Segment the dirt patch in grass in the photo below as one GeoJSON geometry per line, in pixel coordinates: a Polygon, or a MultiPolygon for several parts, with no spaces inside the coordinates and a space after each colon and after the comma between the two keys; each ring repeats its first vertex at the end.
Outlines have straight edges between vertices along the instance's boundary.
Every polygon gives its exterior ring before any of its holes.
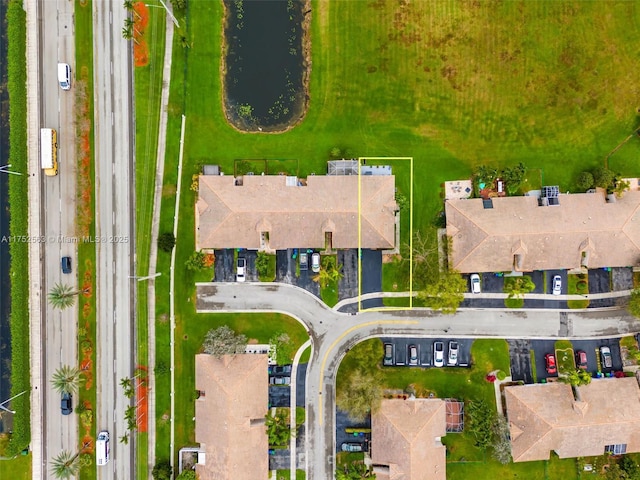
{"type": "Polygon", "coordinates": [[[134,51],[134,63],[136,67],[142,67],[147,65],[149,61],[149,56],[148,47],[144,35],[149,19],[149,14],[148,9],[144,2],[136,2],[134,5],[134,25],[133,29],[134,51]]]}

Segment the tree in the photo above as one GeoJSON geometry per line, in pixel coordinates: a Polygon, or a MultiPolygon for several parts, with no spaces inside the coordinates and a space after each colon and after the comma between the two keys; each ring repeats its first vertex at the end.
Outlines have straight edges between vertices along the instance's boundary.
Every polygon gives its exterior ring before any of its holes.
{"type": "Polygon", "coordinates": [[[273,336],[269,341],[269,343],[272,347],[275,352],[275,360],[278,365],[284,365],[290,363],[291,359],[293,355],[293,348],[294,346],[288,334],[284,333],[280,333],[273,336]]]}
{"type": "Polygon", "coordinates": [[[191,271],[202,270],[205,266],[205,260],[206,254],[201,250],[194,252],[185,263],[186,268],[191,271]]]}
{"type": "Polygon", "coordinates": [[[341,466],[343,467],[336,468],[336,480],[359,480],[363,479],[376,480],[376,475],[361,461],[354,461],[341,466]]]}
{"type": "Polygon", "coordinates": [[[167,252],[171,252],[174,247],[176,242],[175,237],[172,232],[166,232],[159,235],[158,240],[158,248],[163,251],[167,252]]]}
{"type": "Polygon", "coordinates": [[[85,381],[81,371],[76,367],[72,367],[67,365],[63,365],[54,372],[51,382],[55,391],[61,394],[66,393],[72,394],[78,392],[80,385],[85,381]]]}
{"type": "Polygon", "coordinates": [[[126,377],[121,379],[120,384],[123,387],[125,396],[128,398],[132,398],[134,394],[134,390],[131,378],[126,377]]]}
{"type": "Polygon", "coordinates": [[[373,374],[357,369],[350,376],[343,388],[341,388],[336,398],[336,403],[339,408],[347,413],[354,422],[362,422],[370,412],[374,412],[378,410],[381,403],[383,392],[380,384],[381,380],[380,375],[377,371],[373,374]]]}
{"type": "Polygon", "coordinates": [[[48,295],[49,303],[56,309],[63,310],[72,306],[75,302],[75,298],[78,294],[82,293],[86,290],[75,290],[69,285],[56,283],[48,295]]]}
{"type": "Polygon", "coordinates": [[[464,299],[464,293],[467,287],[466,280],[455,270],[441,272],[435,283],[427,284],[422,291],[418,292],[418,298],[424,300],[427,306],[447,314],[456,312],[460,304],[464,299]]]}
{"type": "Polygon", "coordinates": [[[563,375],[559,377],[559,381],[570,385],[574,387],[582,386],[591,383],[592,378],[590,373],[588,371],[581,369],[577,369],[563,375]]]}
{"type": "Polygon", "coordinates": [[[63,450],[55,457],[51,461],[53,475],[58,479],[68,479],[76,476],[79,472],[81,465],[79,459],[80,452],[73,454],[67,450],[63,450]]]}
{"type": "Polygon", "coordinates": [[[134,1],[132,0],[124,0],[123,5],[124,8],[129,11],[132,11],[134,7],[134,1]]]}
{"type": "Polygon", "coordinates": [[[269,266],[269,256],[267,253],[259,251],[257,254],[255,265],[256,267],[256,271],[259,277],[263,277],[268,274],[269,266]]]}
{"type": "Polygon", "coordinates": [[[508,293],[508,298],[517,298],[524,294],[532,291],[535,289],[535,285],[532,280],[530,276],[526,275],[518,277],[509,277],[505,278],[504,287],[505,292],[508,293]]]}
{"type": "Polygon", "coordinates": [[[336,265],[336,260],[334,256],[326,256],[323,260],[320,270],[316,275],[312,277],[312,280],[320,284],[320,287],[324,289],[332,282],[338,282],[343,277],[342,270],[342,265],[336,265]]]}
{"type": "Polygon", "coordinates": [[[415,232],[411,248],[407,243],[404,246],[403,258],[409,259],[411,254],[413,261],[413,275],[414,283],[419,289],[428,283],[432,283],[436,281],[440,270],[438,252],[437,230],[433,227],[424,232],[420,231],[415,232]]]}
{"type": "Polygon", "coordinates": [[[289,425],[289,418],[286,410],[277,409],[275,415],[268,413],[265,417],[266,432],[268,436],[269,446],[287,446],[293,434],[289,425]]]}
{"type": "Polygon", "coordinates": [[[627,455],[623,455],[619,462],[619,465],[622,471],[625,472],[627,478],[631,480],[636,480],[640,478],[640,468],[637,463],[633,459],[633,458],[627,455]]]}
{"type": "Polygon", "coordinates": [[[219,358],[224,355],[229,354],[235,354],[244,352],[247,344],[247,339],[245,335],[241,334],[236,335],[236,333],[229,327],[225,325],[208,331],[203,342],[203,349],[204,353],[210,354],[219,358]]]}
{"type": "Polygon", "coordinates": [[[127,445],[129,441],[129,434],[127,431],[126,433],[122,435],[119,439],[120,443],[127,445]]]}
{"type": "Polygon", "coordinates": [[[630,189],[630,182],[623,180],[619,180],[615,183],[615,187],[613,191],[615,193],[616,197],[621,198],[626,191],[630,189]]]}
{"type": "Polygon", "coordinates": [[[186,9],[187,5],[187,0],[171,0],[171,3],[176,10],[182,10],[186,9]]]}
{"type": "Polygon", "coordinates": [[[195,480],[197,479],[195,470],[183,470],[181,474],[175,479],[178,480],[195,480]]]}
{"type": "Polygon", "coordinates": [[[493,425],[494,440],[493,447],[493,457],[503,465],[511,462],[511,449],[509,425],[505,417],[501,415],[496,415],[495,422],[493,425]]]}
{"type": "Polygon", "coordinates": [[[614,173],[610,170],[604,167],[598,167],[593,170],[594,183],[596,187],[608,189],[613,185],[614,177],[614,173]]]}
{"type": "Polygon", "coordinates": [[[492,442],[493,432],[492,427],[496,414],[484,400],[469,402],[466,410],[469,430],[474,436],[476,440],[475,445],[484,451],[492,442]]]}
{"type": "Polygon", "coordinates": [[[152,476],[154,480],[172,480],[172,476],[173,472],[172,468],[169,462],[166,461],[162,461],[157,463],[154,467],[152,471],[152,476]]]}
{"type": "Polygon", "coordinates": [[[640,288],[633,290],[630,296],[629,302],[627,306],[628,311],[633,315],[640,318],[640,288]]]}
{"type": "Polygon", "coordinates": [[[513,167],[508,167],[503,170],[502,177],[510,194],[515,194],[522,182],[526,173],[526,167],[523,163],[519,163],[519,164],[513,167]]]}
{"type": "Polygon", "coordinates": [[[576,184],[580,190],[588,190],[594,186],[594,178],[593,174],[587,171],[584,171],[579,174],[576,184]]]}

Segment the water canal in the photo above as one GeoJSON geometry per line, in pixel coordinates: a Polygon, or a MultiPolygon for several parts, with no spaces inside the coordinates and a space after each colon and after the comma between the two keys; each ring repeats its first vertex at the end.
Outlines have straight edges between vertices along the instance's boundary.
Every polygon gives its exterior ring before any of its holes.
{"type": "MultiPolygon", "coordinates": [[[[10,260],[8,243],[0,243],[0,403],[10,398],[11,384],[10,380],[11,368],[11,341],[9,317],[10,313],[10,278],[9,274],[10,260]]],[[[0,166],[6,165],[9,160],[9,99],[7,89],[7,45],[6,2],[0,0],[0,166]]],[[[8,174],[0,173],[0,238],[9,235],[8,174]]],[[[0,433],[10,430],[12,424],[10,415],[0,415],[0,433]]]]}
{"type": "Polygon", "coordinates": [[[227,120],[239,130],[273,132],[284,131],[300,122],[305,115],[308,101],[308,84],[310,65],[309,31],[310,15],[310,1],[304,0],[224,0],[225,18],[223,62],[224,107],[227,120]]]}

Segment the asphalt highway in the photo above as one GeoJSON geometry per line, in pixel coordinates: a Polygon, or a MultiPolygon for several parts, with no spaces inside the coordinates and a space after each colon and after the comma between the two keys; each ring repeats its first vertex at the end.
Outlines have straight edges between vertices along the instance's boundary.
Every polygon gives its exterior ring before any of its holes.
{"type": "Polygon", "coordinates": [[[108,465],[98,468],[98,478],[108,480],[135,478],[134,454],[135,442],[132,436],[127,444],[118,440],[128,433],[125,411],[133,402],[125,396],[119,381],[134,376],[133,348],[135,337],[133,279],[134,250],[133,221],[134,202],[133,145],[132,58],[131,43],[123,38],[121,33],[127,13],[121,1],[101,0],[93,3],[94,61],[94,106],[96,190],[97,316],[97,404],[96,420],[97,430],[107,430],[110,434],[111,455],[108,465]]]}

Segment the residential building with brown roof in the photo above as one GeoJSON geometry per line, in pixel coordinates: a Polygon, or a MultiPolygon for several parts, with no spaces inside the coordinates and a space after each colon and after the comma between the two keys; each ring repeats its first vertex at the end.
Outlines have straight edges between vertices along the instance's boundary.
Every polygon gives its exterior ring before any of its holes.
{"type": "Polygon", "coordinates": [[[502,271],[531,271],[538,270],[640,266],[640,191],[630,191],[614,201],[608,201],[604,192],[577,194],[560,194],[559,205],[540,206],[536,197],[530,196],[491,198],[492,208],[485,208],[482,199],[450,199],[445,202],[447,234],[452,240],[451,267],[464,273],[502,271]]]}
{"type": "Polygon", "coordinates": [[[268,378],[267,355],[259,354],[249,354],[227,355],[219,358],[206,354],[197,354],[196,359],[196,388],[201,394],[195,403],[196,423],[195,436],[205,454],[205,464],[196,464],[196,472],[201,480],[268,479],[268,438],[266,433],[265,418],[268,408],[268,378]]]}
{"type": "Polygon", "coordinates": [[[567,458],[602,455],[607,451],[618,453],[640,452],[640,389],[635,377],[593,380],[589,385],[579,387],[580,401],[575,399],[571,386],[561,383],[538,384],[506,387],[504,391],[511,438],[512,454],[514,462],[549,460],[551,451],[555,451],[560,458],[567,458]]]}
{"type": "Polygon", "coordinates": [[[310,176],[303,182],[294,177],[261,175],[241,177],[237,179],[232,176],[202,175],[199,179],[199,196],[196,206],[196,249],[223,248],[241,248],[270,251],[291,248],[311,248],[322,249],[327,246],[338,249],[357,248],[386,249],[395,248],[395,232],[397,205],[395,199],[395,177],[391,175],[379,175],[361,176],[356,175],[310,176]]]}
{"type": "Polygon", "coordinates": [[[441,399],[384,399],[378,411],[372,415],[372,437],[371,444],[374,469],[378,480],[446,480],[446,450],[440,439],[446,435],[446,411],[445,402],[441,399]]]}

